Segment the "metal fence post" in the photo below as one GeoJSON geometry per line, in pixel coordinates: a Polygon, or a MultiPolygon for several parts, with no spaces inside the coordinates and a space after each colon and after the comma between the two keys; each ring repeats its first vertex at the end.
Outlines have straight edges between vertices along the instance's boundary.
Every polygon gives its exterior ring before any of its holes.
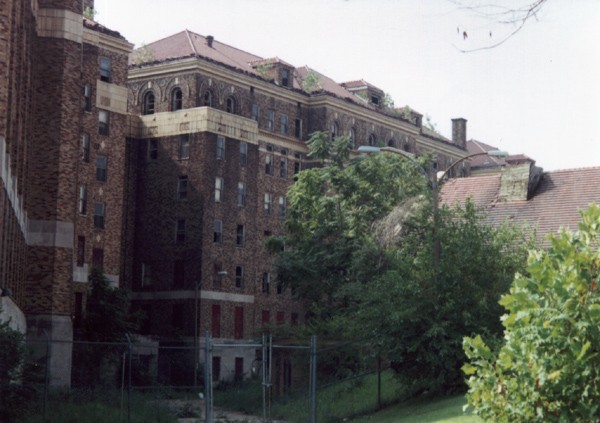
{"type": "Polygon", "coordinates": [[[313,335],[310,342],[310,383],[309,387],[310,403],[310,423],[317,423],[316,409],[317,411],[317,399],[316,395],[317,377],[317,348],[316,350],[317,342],[317,337],[313,335]]]}
{"type": "Polygon", "coordinates": [[[45,371],[44,389],[43,408],[43,422],[46,422],[46,416],[47,398],[49,379],[49,361],[50,357],[49,353],[50,347],[50,341],[49,336],[46,330],[42,328],[42,331],[46,339],[46,355],[45,360],[46,358],[45,371]]]}
{"type": "Polygon", "coordinates": [[[205,336],[205,382],[204,380],[205,388],[205,423],[213,423],[213,415],[212,402],[212,352],[211,339],[207,330],[205,336]]]}
{"type": "Polygon", "coordinates": [[[131,340],[128,334],[125,334],[127,340],[128,346],[128,368],[129,366],[128,373],[128,395],[127,393],[128,399],[128,422],[130,423],[131,421],[131,385],[132,379],[131,375],[132,349],[131,340]]]}

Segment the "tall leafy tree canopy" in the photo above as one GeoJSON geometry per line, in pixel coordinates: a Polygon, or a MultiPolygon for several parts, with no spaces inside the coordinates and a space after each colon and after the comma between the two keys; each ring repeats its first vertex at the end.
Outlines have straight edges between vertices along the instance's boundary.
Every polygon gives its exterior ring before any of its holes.
{"type": "Polygon", "coordinates": [[[314,157],[322,161],[323,166],[302,171],[288,194],[290,208],[286,222],[288,236],[269,240],[268,246],[276,253],[276,269],[279,281],[306,301],[313,318],[308,325],[320,334],[356,339],[360,337],[380,347],[399,374],[409,380],[419,379],[426,390],[449,388],[463,383],[460,367],[465,358],[462,348],[462,337],[481,331],[492,337],[500,335],[498,298],[508,289],[515,272],[524,269],[526,244],[521,231],[509,226],[497,229],[485,224],[481,213],[469,204],[463,209],[442,209],[434,232],[428,170],[431,162],[426,156],[412,160],[394,154],[377,154],[346,160],[350,145],[343,139],[329,140],[327,134],[315,133],[309,144],[314,157]],[[433,234],[440,239],[442,250],[440,265],[433,265],[433,234]]]}

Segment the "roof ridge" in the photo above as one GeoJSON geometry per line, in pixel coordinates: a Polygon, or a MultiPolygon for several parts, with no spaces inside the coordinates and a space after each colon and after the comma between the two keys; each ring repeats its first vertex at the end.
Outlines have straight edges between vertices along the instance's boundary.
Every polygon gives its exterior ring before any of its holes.
{"type": "MultiPolygon", "coordinates": [[[[262,57],[250,52],[237,47],[231,45],[220,41],[215,37],[213,37],[213,44],[216,43],[226,46],[230,48],[244,53],[248,55],[257,57],[258,59],[257,60],[265,59],[262,57]]],[[[191,33],[195,35],[204,38],[205,40],[207,36],[197,33],[193,31],[188,31],[191,33]]]]}
{"type": "Polygon", "coordinates": [[[190,34],[191,31],[187,30],[189,29],[185,29],[184,31],[187,37],[189,43],[192,49],[193,53],[197,56],[198,56],[198,53],[192,40],[190,34]]]}
{"type": "Polygon", "coordinates": [[[583,171],[587,171],[600,170],[600,166],[590,166],[588,167],[579,167],[563,169],[558,169],[546,171],[545,170],[544,174],[553,173],[566,172],[583,171]]]}

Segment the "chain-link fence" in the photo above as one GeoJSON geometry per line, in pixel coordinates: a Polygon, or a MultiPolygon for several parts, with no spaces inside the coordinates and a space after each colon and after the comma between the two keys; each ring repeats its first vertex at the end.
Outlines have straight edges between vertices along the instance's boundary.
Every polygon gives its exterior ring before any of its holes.
{"type": "Polygon", "coordinates": [[[58,342],[50,339],[28,342],[27,372],[22,384],[32,391],[32,401],[28,404],[29,414],[40,417],[29,421],[59,421],[67,415],[60,415],[66,404],[102,403],[107,405],[106,422],[173,421],[178,417],[195,417],[197,421],[216,422],[226,411],[244,413],[250,416],[246,421],[331,422],[373,411],[398,399],[403,391],[391,374],[388,363],[381,352],[366,342],[333,342],[312,337],[304,342],[295,342],[266,335],[255,341],[241,342],[212,338],[207,334],[196,341],[172,341],[133,337],[120,342],[58,342]],[[59,380],[70,380],[70,389],[56,389],[59,380]],[[59,370],[70,374],[56,375],[59,370]]]}

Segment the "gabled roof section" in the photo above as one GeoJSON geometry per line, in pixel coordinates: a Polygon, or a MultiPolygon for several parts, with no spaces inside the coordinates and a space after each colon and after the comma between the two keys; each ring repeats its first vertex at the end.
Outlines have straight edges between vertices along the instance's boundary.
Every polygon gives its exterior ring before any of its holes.
{"type": "Polygon", "coordinates": [[[278,57],[277,56],[273,58],[260,59],[249,63],[253,67],[254,67],[262,65],[270,65],[281,64],[288,67],[293,68],[294,68],[294,66],[282,60],[278,57]]]}
{"type": "Polygon", "coordinates": [[[350,81],[341,83],[340,85],[346,88],[351,91],[355,90],[366,89],[370,89],[376,91],[383,92],[383,90],[369,83],[363,79],[359,79],[361,80],[350,81]]]}
{"type": "Polygon", "coordinates": [[[600,166],[591,168],[574,169],[545,172],[532,196],[528,200],[516,201],[499,201],[499,195],[501,183],[501,174],[453,179],[447,181],[442,188],[440,198],[443,204],[450,205],[457,204],[464,204],[468,197],[472,199],[475,205],[482,207],[488,215],[487,220],[494,225],[501,225],[505,220],[537,231],[537,236],[544,246],[549,246],[545,236],[550,233],[555,233],[562,227],[573,230],[577,229],[580,218],[579,212],[587,208],[590,203],[600,203],[600,166]]]}
{"type": "Polygon", "coordinates": [[[311,73],[315,74],[318,78],[320,89],[319,91],[325,91],[339,97],[351,100],[355,100],[355,96],[344,88],[339,84],[330,78],[306,66],[296,68],[296,74],[297,78],[294,82],[296,88],[303,89],[303,80],[311,73]]]}
{"type": "MultiPolygon", "coordinates": [[[[244,51],[220,42],[209,36],[206,37],[187,30],[178,33],[149,44],[145,47],[150,50],[153,61],[162,61],[193,56],[206,58],[243,71],[255,73],[250,63],[263,59],[261,57],[248,53],[244,51]]],[[[130,65],[134,63],[134,53],[130,57],[130,65]]]]}

